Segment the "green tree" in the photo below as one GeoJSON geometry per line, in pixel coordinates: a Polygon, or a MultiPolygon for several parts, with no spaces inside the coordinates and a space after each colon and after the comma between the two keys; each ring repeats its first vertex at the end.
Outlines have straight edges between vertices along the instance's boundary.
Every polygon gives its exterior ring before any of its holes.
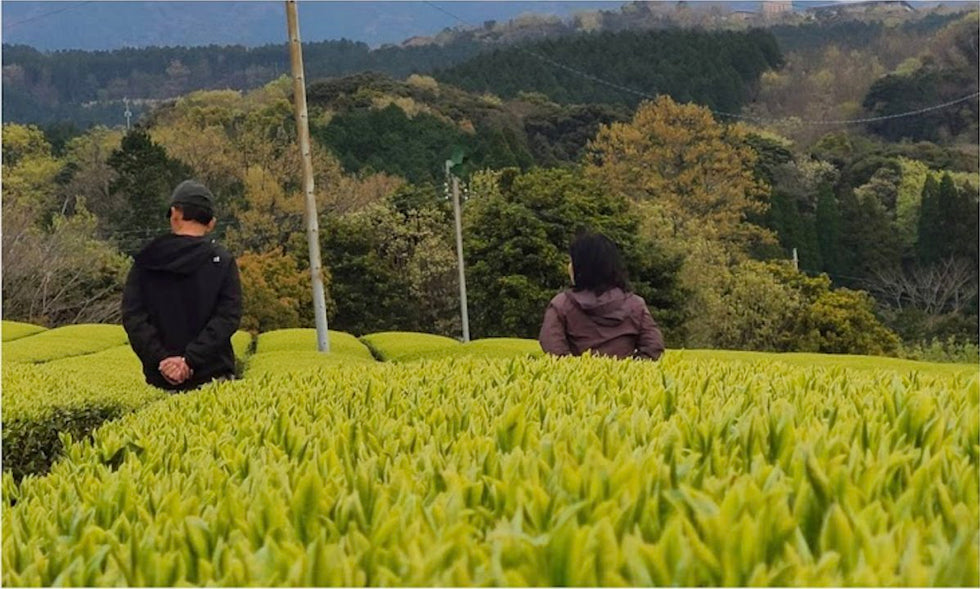
{"type": "Polygon", "coordinates": [[[676,279],[680,258],[668,258],[648,240],[639,236],[640,217],[633,211],[627,198],[608,195],[602,186],[573,170],[548,170],[536,169],[521,175],[511,170],[474,180],[473,197],[466,208],[464,249],[467,260],[467,283],[469,287],[471,327],[475,337],[500,336],[536,337],[547,302],[569,284],[567,247],[578,232],[588,230],[604,233],[620,247],[635,291],[645,298],[652,312],[668,333],[682,324],[682,294],[676,279]]]}
{"type": "MultiPolygon", "coordinates": [[[[310,274],[308,270],[301,269],[294,258],[277,250],[264,253],[246,253],[238,257],[237,261],[240,269],[243,301],[242,329],[259,332],[296,327],[312,327],[314,323],[310,274]]],[[[336,305],[328,293],[326,302],[328,315],[334,315],[336,305]]],[[[331,273],[324,271],[323,275],[324,289],[330,294],[331,273]]]]}
{"type": "Polygon", "coordinates": [[[957,255],[972,259],[975,268],[979,260],[978,251],[980,247],[980,203],[977,188],[968,182],[959,189],[959,195],[956,219],[958,220],[955,241],[958,247],[957,255]]]}
{"type": "Polygon", "coordinates": [[[671,248],[681,252],[688,252],[692,244],[702,239],[724,244],[729,253],[736,255],[744,252],[749,244],[772,239],[771,233],[748,221],[751,216],[763,213],[768,207],[769,189],[756,177],[756,152],[746,143],[744,129],[719,125],[707,109],[691,104],[680,104],[665,95],[655,101],[641,104],[630,123],[603,127],[590,147],[591,152],[586,165],[586,174],[603,185],[608,192],[653,205],[661,221],[660,238],[671,248]]]}
{"type": "Polygon", "coordinates": [[[4,124],[2,148],[3,162],[3,204],[5,213],[11,207],[17,207],[25,210],[37,225],[47,225],[54,215],[62,210],[59,200],[57,179],[63,168],[65,162],[51,155],[51,147],[38,127],[12,124],[4,124]]]}
{"type": "Polygon", "coordinates": [[[918,222],[918,235],[916,245],[916,251],[920,262],[927,265],[936,261],[941,257],[941,243],[944,238],[942,231],[942,223],[939,204],[940,185],[931,174],[926,180],[923,187],[918,222]]]}
{"type": "Polygon", "coordinates": [[[145,129],[137,127],[124,136],[118,149],[113,152],[108,161],[116,176],[110,186],[110,193],[122,195],[122,206],[111,213],[110,222],[112,238],[125,253],[134,254],[146,239],[166,230],[166,213],[168,209],[169,195],[178,183],[192,175],[190,169],[180,161],[169,157],[165,149],[153,141],[145,129]]]}
{"type": "Polygon", "coordinates": [[[826,275],[812,277],[797,271],[785,262],[767,262],[747,261],[737,265],[727,277],[711,322],[716,327],[710,345],[725,348],[771,351],[805,351],[827,353],[884,354],[894,351],[899,341],[896,335],[882,325],[874,313],[874,300],[865,292],[846,289],[830,289],[831,281],[826,275]]]}
{"type": "Polygon", "coordinates": [[[826,182],[819,187],[816,214],[816,222],[817,240],[824,271],[828,272],[833,276],[841,273],[841,257],[840,253],[841,223],[840,213],[836,197],[830,184],[826,182]]]}
{"type": "Polygon", "coordinates": [[[977,246],[976,241],[977,210],[975,191],[968,184],[962,189],[958,189],[949,173],[944,173],[940,182],[936,204],[936,226],[931,230],[935,255],[934,259],[959,258],[974,258],[977,246]]]}
{"type": "Polygon", "coordinates": [[[337,314],[332,323],[334,328],[359,334],[392,330],[433,332],[453,336],[459,336],[459,313],[455,253],[450,238],[452,225],[446,222],[445,213],[430,206],[410,208],[410,199],[393,198],[348,215],[324,217],[321,223],[321,238],[324,265],[330,269],[332,276],[331,294],[337,305],[337,314]]]}
{"type": "Polygon", "coordinates": [[[939,243],[939,257],[954,257],[960,250],[957,240],[963,233],[958,230],[962,225],[964,221],[958,218],[961,212],[960,194],[955,185],[951,176],[946,172],[941,179],[939,188],[938,207],[939,228],[941,232],[942,239],[939,243]]]}

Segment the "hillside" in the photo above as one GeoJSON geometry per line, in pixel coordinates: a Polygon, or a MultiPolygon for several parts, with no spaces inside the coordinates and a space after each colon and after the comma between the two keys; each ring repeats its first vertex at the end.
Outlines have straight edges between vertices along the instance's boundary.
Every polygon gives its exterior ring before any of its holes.
{"type": "Polygon", "coordinates": [[[490,92],[510,98],[521,92],[539,92],[560,103],[600,103],[636,105],[645,97],[591,80],[587,76],[601,76],[604,81],[643,92],[647,98],[664,93],[684,102],[688,101],[731,112],[737,112],[752,95],[753,88],[763,72],[781,66],[782,58],[775,39],[767,32],[756,30],[745,32],[705,32],[671,30],[659,31],[581,34],[485,53],[457,66],[434,72],[436,79],[476,92],[490,92]],[[567,69],[579,70],[585,74],[571,72],[567,69]]]}
{"type": "MultiPolygon", "coordinates": [[[[587,84],[576,78],[544,75],[544,65],[516,49],[490,53],[485,61],[478,58],[460,70],[436,72],[439,81],[416,75],[403,82],[371,73],[311,83],[307,98],[314,109],[312,134],[333,150],[348,171],[373,170],[397,174],[413,182],[437,181],[443,176],[441,165],[455,146],[463,149],[474,169],[565,165],[579,160],[585,147],[601,125],[626,120],[638,97],[587,84]],[[469,72],[494,72],[483,77],[494,90],[524,87],[528,92],[502,92],[505,101],[483,88],[458,89],[453,82],[464,82],[469,72]]],[[[532,51],[546,51],[562,60],[571,54],[617,56],[620,69],[606,71],[612,77],[643,76],[654,68],[663,86],[659,90],[685,100],[736,110],[762,73],[781,59],[771,37],[763,33],[628,32],[612,34],[574,36],[543,45],[530,45],[532,51]],[[691,77],[690,65],[696,51],[711,51],[717,59],[704,62],[700,75],[691,77]]],[[[599,67],[593,62],[582,67],[599,67]]]]}
{"type": "MultiPolygon", "coordinates": [[[[954,17],[955,8],[925,8],[913,14],[852,14],[825,22],[798,11],[781,20],[769,21],[757,14],[741,20],[737,9],[757,10],[759,3],[701,4],[685,9],[678,3],[631,3],[591,12],[584,3],[575,15],[564,19],[554,15],[528,14],[507,21],[474,19],[461,4],[448,7],[449,15],[430,8],[448,26],[437,34],[407,36],[402,44],[372,48],[368,43],[342,40],[309,42],[316,34],[303,36],[308,79],[372,71],[399,78],[453,68],[480,54],[497,49],[587,33],[644,32],[670,29],[743,31],[750,27],[771,27],[783,55],[832,46],[865,47],[875,38],[898,31],[911,35],[892,47],[873,47],[871,57],[884,58],[920,47],[927,36],[954,17]],[[462,24],[451,15],[458,14],[476,24],[462,24]]],[[[124,97],[131,100],[130,108],[137,117],[162,100],[204,89],[246,89],[258,87],[288,71],[288,54],[282,43],[248,46],[249,26],[233,26],[255,10],[270,10],[253,4],[220,23],[238,31],[234,37],[212,36],[203,41],[184,41],[197,47],[171,46],[161,37],[162,46],[114,48],[106,51],[66,50],[48,53],[22,44],[30,39],[4,33],[3,60],[4,99],[1,112],[5,121],[44,124],[59,122],[85,128],[92,124],[124,125],[124,97]]],[[[511,79],[495,89],[493,80],[481,80],[479,70],[465,75],[472,87],[488,88],[499,95],[527,89],[511,79]]],[[[629,67],[618,63],[610,69],[599,54],[571,60],[571,64],[589,64],[591,74],[629,67]]],[[[642,65],[630,75],[616,78],[631,80],[641,92],[662,85],[663,80],[649,80],[642,65]]],[[[609,97],[594,89],[561,100],[585,101],[583,97],[609,102],[609,97]]],[[[554,84],[554,77],[565,81],[562,71],[546,72],[545,83],[554,84]]],[[[77,7],[63,12],[66,18],[79,10],[78,18],[87,18],[85,11],[77,7]]],[[[19,3],[6,3],[3,10],[28,10],[19,3]]],[[[165,2],[151,8],[162,14],[172,9],[165,2]]],[[[733,77],[727,86],[737,92],[741,83],[733,77]]],[[[691,71],[709,74],[694,60],[691,71]]],[[[535,7],[544,12],[553,3],[537,3],[535,7]]],[[[204,7],[212,19],[220,8],[204,7]]],[[[112,22],[111,17],[100,18],[99,27],[112,22]]],[[[311,28],[325,19],[310,18],[311,28]]],[[[534,71],[543,71],[541,63],[530,65],[534,71]]],[[[578,80],[572,89],[590,83],[578,80]]],[[[698,89],[691,96],[702,95],[706,89],[698,89]]],[[[322,7],[315,3],[309,9],[317,11],[322,7]]],[[[625,98],[612,96],[614,103],[625,98]]],[[[716,105],[724,100],[713,96],[716,105]]]]}
{"type": "MultiPolygon", "coordinates": [[[[94,124],[118,125],[123,123],[124,97],[133,100],[131,107],[137,118],[156,104],[196,90],[233,88],[243,90],[259,87],[289,72],[289,57],[286,45],[270,45],[254,48],[240,46],[160,47],[116,50],[109,52],[69,51],[45,54],[30,47],[3,45],[3,73],[4,95],[2,115],[4,121],[45,124],[67,120],[81,128],[94,124]]],[[[480,51],[481,45],[463,40],[446,46],[394,47],[371,50],[367,44],[341,40],[304,44],[304,61],[307,77],[313,79],[341,76],[364,71],[375,71],[402,78],[414,72],[443,67],[468,59],[480,51]]]]}
{"type": "MultiPolygon", "coordinates": [[[[253,47],[281,43],[286,35],[283,3],[234,0],[219,2],[71,2],[29,1],[3,2],[4,39],[7,43],[32,46],[45,51],[83,50],[100,51],[157,46],[239,45],[253,47]]],[[[437,8],[421,2],[314,2],[300,3],[301,32],[303,40],[316,42],[344,38],[365,43],[375,48],[422,36],[435,36],[456,23],[437,8]]],[[[615,10],[622,1],[579,0],[573,1],[504,2],[488,4],[480,2],[438,3],[471,22],[480,23],[491,19],[503,23],[529,12],[546,14],[555,19],[567,18],[574,13],[599,9],[615,10]]]]}
{"type": "Polygon", "coordinates": [[[629,115],[627,109],[601,105],[561,105],[545,100],[528,98],[503,101],[493,96],[466,92],[421,76],[414,76],[403,82],[379,75],[364,74],[314,83],[307,89],[314,120],[310,133],[334,152],[347,170],[353,172],[367,169],[395,174],[417,183],[442,181],[442,163],[456,147],[461,148],[474,168],[528,167],[532,165],[555,166],[574,162],[602,124],[626,120],[629,115]]]}

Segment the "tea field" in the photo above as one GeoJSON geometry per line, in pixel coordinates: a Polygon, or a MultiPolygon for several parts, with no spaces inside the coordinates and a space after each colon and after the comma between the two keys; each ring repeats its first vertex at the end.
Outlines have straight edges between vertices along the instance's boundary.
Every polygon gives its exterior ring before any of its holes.
{"type": "Polygon", "coordinates": [[[660,362],[544,357],[534,341],[502,339],[466,343],[427,334],[389,332],[361,337],[331,332],[332,353],[317,354],[312,330],[287,330],[234,338],[245,378],[173,396],[147,386],[118,326],[76,326],[43,331],[5,323],[2,362],[3,439],[2,581],[5,586],[202,585],[234,586],[359,585],[585,585],[980,586],[980,386],[976,366],[932,364],[882,358],[670,349],[660,362]]]}

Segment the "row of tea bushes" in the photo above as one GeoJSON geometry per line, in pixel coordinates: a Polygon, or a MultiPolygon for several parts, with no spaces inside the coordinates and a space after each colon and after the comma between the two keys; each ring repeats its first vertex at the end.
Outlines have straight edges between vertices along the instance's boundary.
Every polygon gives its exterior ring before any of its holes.
{"type": "Polygon", "coordinates": [[[796,367],[774,362],[723,362],[668,355],[659,363],[592,358],[459,358],[398,364],[355,362],[295,373],[286,359],[256,376],[169,398],[98,429],[90,442],[75,442],[47,477],[3,480],[3,584],[10,586],[39,585],[601,585],[978,585],[978,437],[980,433],[980,388],[975,377],[796,367]]]}

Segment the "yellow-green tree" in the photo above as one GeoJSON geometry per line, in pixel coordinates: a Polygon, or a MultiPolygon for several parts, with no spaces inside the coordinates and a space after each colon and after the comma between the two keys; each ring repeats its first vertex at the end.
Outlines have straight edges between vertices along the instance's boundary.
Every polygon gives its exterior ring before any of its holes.
{"type": "MultiPolygon", "coordinates": [[[[312,327],[314,322],[313,313],[311,281],[309,271],[300,268],[293,257],[285,254],[280,249],[263,253],[246,253],[238,258],[243,296],[243,312],[241,329],[258,332],[294,327],[312,327]]],[[[333,316],[336,306],[328,294],[326,303],[329,316],[333,316]]],[[[325,287],[330,293],[330,273],[324,269],[323,278],[325,287]]]]}
{"type": "Polygon", "coordinates": [[[40,129],[33,125],[5,124],[3,130],[2,154],[3,158],[3,205],[5,214],[14,207],[24,210],[32,219],[44,223],[60,206],[55,179],[64,163],[52,156],[51,148],[40,129]]]}
{"type": "Polygon", "coordinates": [[[714,120],[708,109],[692,104],[679,104],[663,95],[655,101],[641,104],[632,121],[603,127],[591,144],[585,165],[586,175],[597,181],[613,195],[630,199],[642,217],[641,231],[669,256],[683,256],[684,262],[678,274],[679,285],[690,294],[683,314],[693,319],[684,328],[692,342],[712,341],[711,326],[697,324],[706,309],[719,307],[719,297],[726,287],[721,272],[745,260],[750,246],[775,243],[772,233],[751,222],[751,217],[760,218],[768,205],[769,188],[755,174],[756,153],[747,143],[745,130],[739,126],[725,126],[714,120]]]}
{"type": "Polygon", "coordinates": [[[725,126],[715,121],[708,109],[692,104],[678,104],[665,95],[655,101],[643,103],[630,123],[615,123],[601,129],[592,143],[586,165],[586,174],[598,180],[612,192],[649,205],[649,213],[658,217],[658,237],[681,252],[691,251],[687,244],[704,240],[724,244],[730,252],[742,251],[754,241],[772,239],[770,234],[748,221],[749,216],[763,213],[767,206],[768,190],[754,175],[755,153],[745,142],[745,132],[740,126],[725,126]]]}

